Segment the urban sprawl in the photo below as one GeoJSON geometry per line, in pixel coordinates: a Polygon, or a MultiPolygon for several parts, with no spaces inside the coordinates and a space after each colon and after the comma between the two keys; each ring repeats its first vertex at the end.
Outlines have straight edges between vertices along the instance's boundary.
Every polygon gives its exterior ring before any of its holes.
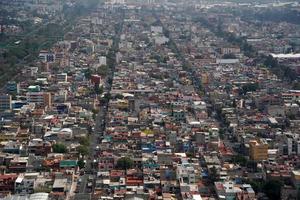
{"type": "Polygon", "coordinates": [[[96,1],[66,0],[1,0],[0,5],[0,85],[0,199],[7,200],[168,200],[217,200],[300,199],[300,21],[300,5],[296,2],[231,1],[127,0],[96,1]]]}

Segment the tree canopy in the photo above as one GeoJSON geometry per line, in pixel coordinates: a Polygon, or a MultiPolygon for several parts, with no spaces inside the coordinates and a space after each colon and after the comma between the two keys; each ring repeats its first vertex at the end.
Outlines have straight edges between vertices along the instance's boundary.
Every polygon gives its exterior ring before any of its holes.
{"type": "Polygon", "coordinates": [[[83,156],[88,155],[89,151],[88,147],[83,145],[80,145],[77,150],[79,151],[77,152],[83,156]]]}
{"type": "Polygon", "coordinates": [[[125,170],[129,169],[133,167],[133,160],[131,158],[127,157],[124,157],[120,158],[117,162],[116,168],[125,170]]]}
{"type": "Polygon", "coordinates": [[[84,160],[80,159],[82,160],[78,160],[77,165],[78,165],[80,169],[84,168],[85,164],[84,160]]]}
{"type": "Polygon", "coordinates": [[[54,153],[67,153],[67,148],[64,144],[58,143],[56,145],[55,143],[52,147],[54,153]]]}

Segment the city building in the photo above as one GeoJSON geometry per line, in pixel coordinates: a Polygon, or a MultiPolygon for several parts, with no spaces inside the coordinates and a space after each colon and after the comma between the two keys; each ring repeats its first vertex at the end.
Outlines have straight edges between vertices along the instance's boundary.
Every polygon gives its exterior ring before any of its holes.
{"type": "Polygon", "coordinates": [[[12,108],[12,96],[10,95],[0,95],[0,111],[11,110],[12,108]]]}
{"type": "Polygon", "coordinates": [[[265,140],[261,139],[257,139],[259,140],[250,140],[249,143],[249,147],[250,159],[251,159],[255,161],[260,161],[267,160],[268,158],[268,144],[265,140]]]}

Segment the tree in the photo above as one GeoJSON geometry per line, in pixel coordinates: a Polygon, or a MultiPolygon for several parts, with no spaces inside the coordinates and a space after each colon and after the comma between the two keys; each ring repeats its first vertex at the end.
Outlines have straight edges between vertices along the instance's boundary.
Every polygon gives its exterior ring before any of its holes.
{"type": "Polygon", "coordinates": [[[106,76],[108,72],[108,68],[109,69],[107,65],[101,65],[97,70],[97,74],[102,76],[106,76]]]}
{"type": "Polygon", "coordinates": [[[116,94],[115,97],[115,99],[123,99],[125,97],[121,94],[116,94]]]}
{"type": "Polygon", "coordinates": [[[116,167],[117,169],[121,169],[126,170],[132,168],[133,164],[133,160],[131,158],[127,157],[123,157],[119,159],[118,159],[116,167]]]}
{"type": "Polygon", "coordinates": [[[112,84],[113,80],[110,76],[108,79],[108,83],[111,84],[112,84]]]}
{"type": "Polygon", "coordinates": [[[290,66],[278,63],[277,59],[272,57],[273,56],[267,56],[269,57],[264,56],[266,57],[263,57],[264,61],[264,65],[270,68],[272,72],[278,76],[279,77],[283,79],[285,79],[291,82],[297,80],[297,74],[290,66]]]}
{"type": "Polygon", "coordinates": [[[216,167],[214,165],[210,170],[210,174],[209,172],[211,182],[215,182],[218,178],[218,172],[216,167]]]}
{"type": "Polygon", "coordinates": [[[88,147],[83,145],[80,145],[77,150],[79,154],[81,154],[83,156],[88,155],[89,151],[88,147]]]}
{"type": "Polygon", "coordinates": [[[257,170],[257,162],[252,160],[248,160],[246,165],[248,169],[250,169],[254,172],[258,171],[257,170]]]}
{"type": "Polygon", "coordinates": [[[56,143],[58,144],[54,144],[52,147],[54,153],[67,153],[67,149],[65,145],[60,143],[56,143]]]}
{"type": "Polygon", "coordinates": [[[240,155],[237,155],[233,157],[233,162],[239,164],[240,164],[240,165],[245,167],[246,166],[248,161],[244,156],[240,155]]]}
{"type": "Polygon", "coordinates": [[[84,75],[86,79],[90,79],[92,74],[92,72],[90,68],[89,68],[85,70],[84,75]]]}
{"type": "Polygon", "coordinates": [[[224,128],[220,128],[219,133],[220,139],[222,140],[226,139],[225,138],[226,129],[224,128]]]}
{"type": "MultiPolygon", "coordinates": [[[[96,119],[97,115],[97,113],[100,111],[97,109],[93,109],[92,111],[93,115],[92,116],[94,120],[96,119]]],[[[88,132],[91,133],[91,131],[88,132]]]]}
{"type": "Polygon", "coordinates": [[[85,164],[84,160],[80,159],[77,163],[77,165],[78,165],[80,169],[84,168],[85,164]]]}
{"type": "Polygon", "coordinates": [[[103,93],[103,86],[100,87],[98,84],[95,84],[94,88],[95,94],[100,95],[103,93]]]}
{"type": "Polygon", "coordinates": [[[275,200],[279,200],[281,196],[281,189],[282,183],[280,181],[274,180],[270,180],[268,181],[267,181],[263,187],[263,192],[267,195],[269,199],[275,200]]]}
{"type": "Polygon", "coordinates": [[[246,180],[245,182],[251,185],[253,189],[255,192],[255,193],[262,192],[263,188],[265,183],[262,181],[250,180],[246,180]]]}
{"type": "Polygon", "coordinates": [[[79,141],[80,145],[87,146],[91,145],[90,144],[90,141],[88,137],[81,137],[79,141]]]}
{"type": "Polygon", "coordinates": [[[104,102],[108,102],[111,98],[111,95],[109,93],[105,93],[103,98],[104,102]]]}
{"type": "Polygon", "coordinates": [[[243,85],[241,89],[240,94],[244,94],[244,95],[248,92],[252,92],[257,90],[259,86],[258,83],[248,83],[244,85],[243,85]]]}
{"type": "Polygon", "coordinates": [[[188,158],[193,158],[194,157],[194,153],[192,152],[187,152],[186,155],[188,158]]]}

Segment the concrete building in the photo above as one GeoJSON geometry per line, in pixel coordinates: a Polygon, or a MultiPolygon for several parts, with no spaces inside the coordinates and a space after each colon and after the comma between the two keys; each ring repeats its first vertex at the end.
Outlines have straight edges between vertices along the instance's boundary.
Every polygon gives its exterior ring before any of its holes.
{"type": "Polygon", "coordinates": [[[107,61],[106,56],[100,56],[99,59],[99,63],[100,67],[102,65],[107,65],[107,61]]]}
{"type": "Polygon", "coordinates": [[[9,83],[8,81],[5,87],[7,93],[12,94],[18,94],[20,91],[20,85],[14,81],[10,81],[9,83]]]}
{"type": "Polygon", "coordinates": [[[51,107],[51,93],[45,92],[28,92],[27,95],[27,101],[30,103],[35,103],[35,104],[47,107],[51,107]]]}
{"type": "Polygon", "coordinates": [[[0,111],[9,110],[13,109],[12,108],[12,96],[10,95],[0,95],[0,111]]]}
{"type": "Polygon", "coordinates": [[[56,78],[57,80],[57,82],[67,82],[67,73],[60,73],[62,74],[57,74],[56,78]]]}
{"type": "Polygon", "coordinates": [[[291,90],[287,92],[282,94],[282,98],[283,98],[285,103],[289,103],[298,102],[300,101],[300,91],[298,90],[291,90]]]}
{"type": "Polygon", "coordinates": [[[266,141],[261,139],[262,140],[252,140],[249,142],[250,152],[249,150],[251,160],[258,161],[267,160],[268,158],[268,145],[266,141]]]}
{"type": "Polygon", "coordinates": [[[229,181],[227,182],[215,182],[215,189],[219,200],[232,200],[237,199],[237,196],[242,193],[245,195],[246,193],[248,197],[247,199],[252,200],[256,199],[254,190],[252,189],[251,185],[247,184],[245,184],[239,185],[233,182],[229,181]]]}
{"type": "Polygon", "coordinates": [[[40,173],[27,173],[23,174],[20,174],[16,180],[15,183],[15,192],[21,194],[30,194],[34,192],[34,184],[36,179],[39,174],[40,173]]]}

